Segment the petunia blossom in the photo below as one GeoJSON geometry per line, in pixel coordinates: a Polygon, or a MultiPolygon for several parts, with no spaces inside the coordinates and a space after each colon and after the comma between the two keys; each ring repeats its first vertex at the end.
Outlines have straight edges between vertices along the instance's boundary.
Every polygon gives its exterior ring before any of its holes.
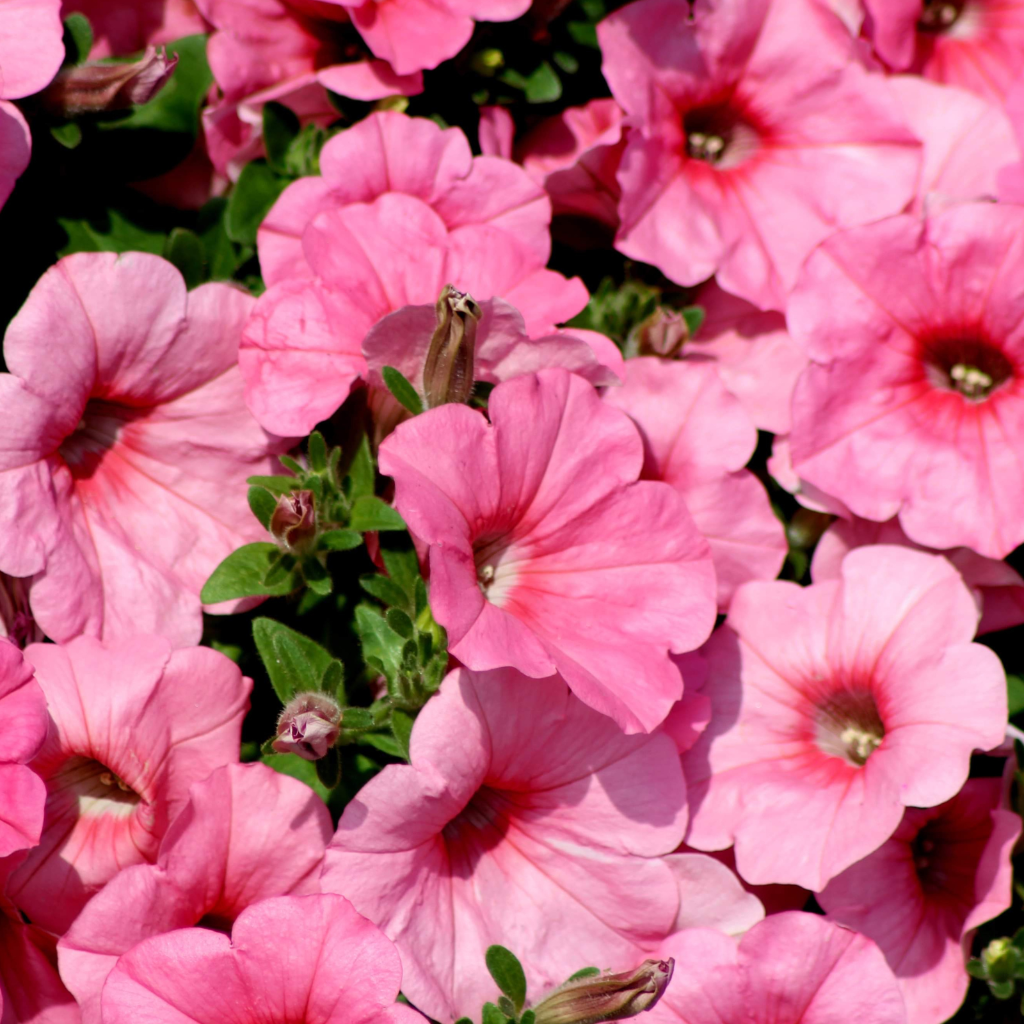
{"type": "Polygon", "coordinates": [[[0,859],[35,845],[41,834],[46,791],[43,781],[28,765],[38,752],[46,736],[48,722],[45,697],[34,678],[31,664],[26,664],[20,650],[7,639],[0,637],[0,859]]]}
{"type": "Polygon", "coordinates": [[[83,1024],[99,1024],[102,986],[118,958],[146,939],[179,928],[202,926],[226,932],[247,907],[273,896],[318,893],[323,853],[333,831],[330,815],[319,797],[306,785],[261,764],[231,765],[216,769],[208,778],[191,786],[188,801],[162,839],[156,861],[123,869],[88,903],[57,946],[62,977],[80,1003],[83,1024]]]}
{"type": "Polygon", "coordinates": [[[64,0],[60,5],[62,19],[73,13],[83,13],[89,20],[92,29],[94,42],[89,55],[93,60],[114,56],[127,56],[143,50],[150,46],[159,46],[189,35],[206,33],[210,27],[198,9],[198,4],[192,0],[64,0]]]}
{"type": "Polygon", "coordinates": [[[872,941],[813,914],[792,911],[772,916],[755,925],[738,940],[709,929],[697,928],[675,933],[660,946],[657,955],[676,958],[674,977],[660,1002],[643,1018],[646,1024],[794,1024],[833,1024],[838,1021],[856,1021],[860,1024],[905,1024],[907,1019],[900,990],[878,947],[872,941]]]}
{"type": "Polygon", "coordinates": [[[413,532],[429,549],[431,607],[437,621],[447,628],[451,653],[470,669],[481,670],[510,666],[536,679],[559,673],[583,702],[615,719],[628,732],[654,729],[682,694],[682,677],[667,655],[695,649],[709,635],[715,617],[714,574],[709,551],[676,488],[658,481],[638,481],[643,463],[643,441],[628,416],[603,403],[586,380],[555,368],[499,384],[490,394],[488,419],[468,406],[444,404],[400,425],[380,447],[380,469],[395,480],[395,505],[413,532]]]}
{"type": "Polygon", "coordinates": [[[302,233],[302,248],[315,278],[288,278],[269,288],[257,303],[243,334],[239,359],[246,386],[245,398],[255,417],[269,430],[303,435],[341,406],[354,382],[367,371],[362,347],[370,329],[387,315],[409,306],[433,306],[448,283],[480,303],[497,296],[518,309],[530,338],[549,336],[557,323],[567,320],[585,305],[587,293],[579,279],[568,280],[545,267],[547,242],[543,249],[495,225],[478,223],[470,230],[452,229],[425,200],[404,192],[386,191],[370,203],[354,202],[320,211],[302,233]]]}
{"type": "Polygon", "coordinates": [[[627,360],[625,384],[605,392],[604,401],[628,414],[639,429],[644,442],[643,479],[662,480],[679,491],[695,523],[709,543],[715,569],[719,609],[726,609],[737,586],[751,579],[774,579],[779,573],[788,549],[783,526],[772,510],[767,491],[754,474],[744,468],[756,448],[757,432],[737,399],[726,391],[713,364],[688,360],[672,361],[648,357],[627,360]]]}
{"type": "Polygon", "coordinates": [[[369,921],[358,915],[347,901],[336,895],[310,895],[267,898],[241,912],[229,936],[203,928],[180,929],[145,940],[119,959],[103,990],[102,1013],[104,1024],[175,1024],[186,1019],[198,1024],[264,1024],[269,1020],[303,1024],[422,1024],[423,1018],[411,1008],[395,1002],[402,979],[402,967],[394,947],[369,921]]]}
{"type": "Polygon", "coordinates": [[[937,550],[965,546],[989,558],[1002,558],[1024,540],[1024,521],[1018,513],[1024,498],[1024,468],[1018,458],[1024,432],[1024,305],[1017,283],[1024,266],[1024,208],[988,203],[964,203],[939,210],[925,219],[903,216],[835,234],[811,256],[790,299],[787,317],[790,331],[807,350],[811,361],[793,393],[792,469],[803,480],[843,503],[854,515],[882,522],[898,515],[901,528],[914,542],[937,550]]]}
{"type": "MultiPolygon", "coordinates": [[[[1024,160],[1018,160],[1000,169],[997,178],[997,183],[999,199],[1005,202],[1024,204],[1024,160]]],[[[1004,112],[1011,122],[1020,151],[1024,154],[1024,73],[1008,91],[1004,112]]]]}
{"type": "Polygon", "coordinates": [[[883,846],[833,879],[818,898],[830,918],[862,933],[879,945],[898,980],[906,1003],[908,1024],[931,1024],[951,1017],[964,999],[969,981],[964,966],[974,928],[1010,908],[1012,872],[1011,852],[1021,830],[1020,817],[1002,805],[1002,780],[995,778],[969,779],[955,798],[931,809],[908,808],[897,830],[883,846]]]}
{"type": "Polygon", "coordinates": [[[751,884],[788,883],[819,891],[833,877],[880,846],[897,829],[905,806],[930,807],[952,798],[967,778],[972,750],[993,748],[1002,741],[1007,713],[1005,675],[997,657],[987,648],[971,642],[979,616],[972,595],[953,566],[944,558],[897,546],[876,545],[851,551],[843,561],[840,578],[803,587],[787,582],[751,582],[737,590],[725,624],[705,647],[710,673],[703,691],[712,699],[712,722],[683,760],[692,801],[688,845],[713,851],[734,844],[737,870],[751,884]]]}
{"type": "Polygon", "coordinates": [[[721,287],[763,309],[785,309],[786,294],[807,254],[834,230],[899,212],[915,194],[921,159],[920,143],[908,128],[883,76],[866,71],[845,28],[815,0],[702,0],[690,5],[668,0],[639,0],[613,13],[598,26],[604,74],[630,125],[618,177],[622,192],[617,248],[630,257],[654,264],[675,282],[694,286],[714,274],[721,287]]]}
{"type": "Polygon", "coordinates": [[[0,573],[28,578],[32,616],[47,635],[60,642],[85,632],[109,638],[147,631],[163,634],[180,646],[199,641],[202,625],[199,591],[212,570],[236,547],[266,536],[246,505],[246,476],[273,471],[285,442],[267,435],[244,408],[237,359],[239,335],[253,300],[237,287],[210,283],[188,293],[176,267],[149,253],[80,253],[64,258],[44,274],[8,328],[3,348],[9,372],[0,375],[0,573]]]}
{"type": "Polygon", "coordinates": [[[161,837],[176,814],[186,803],[189,785],[206,777],[215,768],[238,760],[241,721],[248,709],[251,683],[227,657],[207,648],[174,649],[161,637],[137,636],[106,646],[92,637],[82,637],[63,645],[33,644],[24,651],[48,703],[52,724],[43,747],[30,764],[46,783],[46,813],[41,840],[9,878],[7,896],[37,924],[57,934],[65,931],[90,897],[123,868],[155,859],[161,837]]]}
{"type": "Polygon", "coordinates": [[[346,807],[325,857],[322,888],[343,894],[397,943],[404,966],[403,990],[412,1003],[436,1020],[453,1020],[499,995],[483,964],[482,951],[494,942],[513,949],[522,961],[531,993],[545,991],[589,963],[624,970],[672,930],[701,922],[741,930],[761,917],[760,903],[746,895],[724,867],[702,856],[664,857],[678,846],[686,822],[686,793],[675,744],[664,734],[625,736],[612,721],[581,704],[558,677],[534,681],[510,669],[478,674],[461,668],[451,673],[417,718],[411,736],[410,765],[390,765],[372,779],[346,807]],[[693,894],[694,907],[679,893],[693,894]]]}

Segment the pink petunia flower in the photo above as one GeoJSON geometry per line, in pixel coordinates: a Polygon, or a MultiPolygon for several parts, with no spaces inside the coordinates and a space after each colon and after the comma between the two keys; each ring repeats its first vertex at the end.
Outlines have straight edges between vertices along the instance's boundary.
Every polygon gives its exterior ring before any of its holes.
{"type": "Polygon", "coordinates": [[[786,296],[806,255],[836,228],[867,222],[900,211],[915,193],[920,164],[920,144],[907,127],[883,77],[867,72],[857,59],[854,44],[836,18],[811,0],[699,0],[691,5],[669,0],[639,0],[612,14],[598,26],[606,76],[614,96],[627,114],[627,144],[618,175],[622,191],[617,247],[628,256],[653,264],[680,284],[694,285],[715,274],[721,287],[765,309],[784,309],[786,296]]]}
{"type": "Polygon", "coordinates": [[[26,664],[19,649],[7,639],[0,638],[0,859],[35,845],[41,834],[46,791],[43,781],[28,765],[38,752],[46,736],[47,728],[46,702],[38,683],[34,680],[31,665],[26,664]]]}
{"type": "Polygon", "coordinates": [[[1001,630],[1024,623],[1024,579],[1006,562],[982,557],[966,546],[939,552],[914,543],[904,533],[896,519],[881,523],[854,517],[849,519],[839,519],[826,530],[816,546],[811,565],[811,573],[815,582],[839,577],[842,560],[850,550],[872,544],[896,544],[943,555],[955,566],[974,595],[981,613],[978,634],[1001,630]]]}
{"type": "Polygon", "coordinates": [[[173,651],[165,639],[155,637],[133,637],[108,646],[84,636],[62,646],[35,644],[24,651],[48,703],[52,723],[45,743],[31,765],[46,783],[46,814],[41,840],[9,878],[7,894],[37,924],[57,934],[64,932],[91,896],[123,868],[155,859],[161,838],[176,813],[186,804],[189,785],[206,777],[215,768],[238,760],[240,730],[252,684],[227,657],[205,647],[173,651]]]}
{"type": "Polygon", "coordinates": [[[792,911],[772,916],[757,924],[738,940],[709,929],[691,929],[673,935],[659,947],[657,955],[676,958],[673,980],[658,1004],[643,1019],[650,1024],[834,1024],[838,1021],[856,1021],[860,1024],[905,1024],[906,1016],[899,988],[878,947],[868,939],[813,914],[792,911]]]}
{"type": "Polygon", "coordinates": [[[1002,779],[985,778],[968,780],[959,794],[940,806],[928,809],[908,808],[898,829],[883,846],[831,880],[819,898],[829,917],[877,942],[899,982],[906,1003],[908,1024],[929,1024],[949,1018],[964,1000],[969,980],[964,967],[973,928],[1007,910],[1011,904],[1012,848],[1021,831],[1021,818],[1001,805],[1002,779]]]}
{"type": "Polygon", "coordinates": [[[1002,558],[1024,540],[1024,521],[1018,513],[1024,497],[1024,470],[1018,458],[1024,428],[1024,305],[1017,282],[1024,267],[1024,208],[976,202],[943,209],[923,220],[905,215],[834,235],[811,256],[791,297],[787,316],[791,333],[807,348],[811,363],[798,382],[793,400],[792,465],[798,477],[840,501],[855,515],[883,522],[898,514],[901,527],[914,542],[937,549],[966,546],[987,557],[1002,558]]]}
{"type": "Polygon", "coordinates": [[[974,599],[947,559],[896,546],[877,545],[852,551],[843,561],[840,577],[803,588],[788,582],[751,582],[737,590],[725,624],[704,648],[710,664],[704,691],[712,700],[712,722],[683,760],[691,795],[691,826],[686,842],[697,849],[720,850],[735,842],[736,865],[743,878],[754,884],[791,883],[820,892],[828,880],[876,849],[896,830],[906,806],[931,807],[951,798],[966,780],[972,750],[993,748],[1002,741],[1007,714],[1005,673],[990,649],[972,643],[978,615],[974,599]]]}
{"type": "Polygon", "coordinates": [[[604,401],[628,414],[639,429],[644,442],[643,479],[662,480],[679,491],[696,525],[709,543],[716,573],[718,607],[725,611],[737,586],[751,579],[774,579],[779,573],[788,549],[783,526],[772,510],[766,490],[754,474],[744,468],[757,444],[757,433],[738,400],[726,391],[713,364],[691,361],[669,361],[648,357],[627,360],[625,384],[605,392],[604,401]]]}
{"type": "Polygon", "coordinates": [[[42,641],[44,637],[32,618],[29,606],[28,590],[25,580],[0,573],[0,638],[5,638],[20,649],[29,643],[42,641]]]}
{"type": "Polygon", "coordinates": [[[535,242],[528,242],[495,225],[478,223],[470,230],[452,229],[425,200],[406,193],[387,190],[370,203],[354,202],[318,213],[302,234],[302,249],[315,279],[288,278],[269,288],[257,303],[243,334],[239,362],[246,384],[246,403],[265,428],[303,435],[341,406],[353,383],[367,371],[362,347],[370,329],[387,315],[409,306],[434,306],[447,283],[481,303],[498,296],[521,312],[529,337],[548,336],[586,304],[587,293],[579,279],[568,280],[546,268],[547,241],[542,254],[535,242]]]}
{"type": "Polygon", "coordinates": [[[403,977],[396,949],[370,922],[358,915],[347,901],[333,894],[271,897],[245,909],[235,922],[230,937],[202,927],[181,929],[147,939],[122,957],[111,973],[102,993],[103,1024],[176,1024],[186,1018],[196,1024],[264,1024],[268,1020],[310,1024],[422,1024],[423,1018],[409,1007],[395,1002],[403,977]]]}
{"type": "Polygon", "coordinates": [[[60,6],[62,19],[73,13],[82,13],[88,18],[93,31],[94,43],[89,55],[93,60],[114,56],[127,56],[143,50],[150,46],[160,46],[189,35],[206,33],[210,27],[198,9],[200,5],[192,0],[64,0],[60,6]]]}
{"type": "Polygon", "coordinates": [[[642,440],[629,418],[601,401],[589,383],[562,370],[546,370],[497,385],[489,399],[489,419],[466,406],[444,405],[400,425],[380,447],[380,469],[395,480],[395,505],[415,535],[429,547],[431,607],[438,622],[447,629],[452,654],[474,671],[510,666],[536,679],[559,673],[582,701],[616,720],[629,733],[658,726],[682,692],[682,677],[667,655],[694,649],[709,635],[715,617],[714,574],[709,551],[676,489],[659,481],[638,481],[643,463],[642,440]]]}
{"type": "Polygon", "coordinates": [[[84,1024],[99,1024],[101,988],[118,958],[146,939],[179,928],[200,926],[226,932],[247,907],[271,896],[318,893],[323,853],[333,831],[330,815],[320,799],[306,785],[260,764],[231,765],[216,769],[206,780],[192,785],[187,803],[163,837],[155,863],[124,868],[88,903],[58,945],[61,976],[79,1001],[84,1024]]]}
{"type": "Polygon", "coordinates": [[[253,300],[239,289],[223,284],[207,284],[187,294],[181,275],[171,264],[147,253],[80,253],[64,258],[43,276],[7,330],[3,349],[9,370],[0,379],[0,572],[30,580],[32,615],[46,634],[60,642],[84,632],[110,638],[148,631],[162,634],[180,646],[198,642],[202,627],[199,590],[216,565],[241,544],[266,537],[247,506],[244,481],[249,474],[272,472],[285,442],[267,436],[242,405],[242,381],[236,366],[239,334],[253,300]]]}
{"type": "Polygon", "coordinates": [[[633,966],[643,952],[676,928],[703,923],[742,931],[763,913],[723,866],[703,856],[663,857],[679,844],[686,822],[686,793],[675,744],[664,734],[625,736],[612,721],[581,704],[557,677],[533,681],[510,669],[481,674],[457,668],[417,717],[411,737],[411,764],[387,766],[347,806],[325,858],[322,888],[345,895],[397,943],[404,966],[403,990],[413,1004],[436,1020],[451,1020],[498,996],[481,956],[492,942],[512,948],[523,962],[530,992],[543,992],[589,963],[617,969],[633,966]]]}
{"type": "MultiPolygon", "coordinates": [[[[998,197],[1001,201],[1020,204],[1024,204],[1024,160],[1020,160],[1000,169],[997,176],[998,197]]],[[[1005,113],[1012,125],[1019,150],[1024,154],[1024,74],[1009,89],[1005,106],[1005,113]]]]}

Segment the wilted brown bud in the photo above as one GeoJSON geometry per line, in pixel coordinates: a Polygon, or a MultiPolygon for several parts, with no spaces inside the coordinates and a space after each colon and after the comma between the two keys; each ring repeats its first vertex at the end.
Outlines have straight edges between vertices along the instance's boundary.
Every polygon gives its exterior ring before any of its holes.
{"type": "Polygon", "coordinates": [[[324,757],[333,746],[339,735],[342,716],[342,710],[336,701],[328,695],[318,692],[308,692],[297,695],[286,705],[278,719],[276,737],[271,746],[279,753],[294,753],[307,760],[314,761],[324,757]]]}
{"type": "Polygon", "coordinates": [[[156,95],[173,74],[178,61],[177,55],[169,58],[164,51],[150,46],[138,61],[118,63],[90,63],[65,69],[54,80],[42,95],[43,105],[51,113],[66,117],[72,117],[82,114],[124,110],[147,102],[156,95]]]}
{"type": "Polygon", "coordinates": [[[280,496],[270,521],[270,532],[286,550],[298,553],[304,552],[316,538],[316,515],[312,491],[304,490],[280,496]]]}
{"type": "Polygon", "coordinates": [[[474,381],[474,356],[477,324],[483,314],[480,306],[466,293],[462,293],[449,284],[445,286],[436,304],[437,321],[424,366],[423,386],[427,407],[431,408],[448,403],[465,403],[471,395],[474,381]]]}
{"type": "Polygon", "coordinates": [[[594,975],[567,982],[549,995],[534,1009],[537,1024],[591,1024],[628,1018],[650,1009],[659,1001],[671,979],[674,967],[674,960],[645,960],[635,971],[594,975]]]}
{"type": "Polygon", "coordinates": [[[659,307],[635,329],[635,336],[638,353],[642,355],[653,355],[668,359],[677,354],[689,336],[689,329],[684,317],[679,312],[663,307],[659,307]]]}
{"type": "Polygon", "coordinates": [[[0,573],[0,637],[6,637],[20,648],[43,639],[42,631],[36,626],[30,610],[28,595],[27,581],[0,573]]]}

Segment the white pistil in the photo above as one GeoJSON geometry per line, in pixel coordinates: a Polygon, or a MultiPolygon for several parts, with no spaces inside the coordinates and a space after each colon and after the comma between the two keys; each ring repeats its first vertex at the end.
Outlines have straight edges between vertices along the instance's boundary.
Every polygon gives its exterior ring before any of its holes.
{"type": "Polygon", "coordinates": [[[882,743],[881,737],[857,726],[849,725],[840,733],[840,741],[845,746],[851,758],[863,765],[877,747],[882,743]]]}

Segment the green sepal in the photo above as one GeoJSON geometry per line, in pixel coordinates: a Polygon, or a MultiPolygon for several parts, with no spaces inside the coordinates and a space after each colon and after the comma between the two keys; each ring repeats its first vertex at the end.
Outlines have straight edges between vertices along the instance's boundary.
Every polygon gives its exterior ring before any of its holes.
{"type": "Polygon", "coordinates": [[[486,1002],[482,1009],[482,1024],[505,1024],[509,1019],[494,1003],[486,1002]]]}
{"type": "Polygon", "coordinates": [[[377,574],[368,574],[360,577],[359,581],[360,585],[365,591],[385,604],[391,606],[404,607],[407,603],[407,596],[401,587],[391,578],[377,574]]]}
{"type": "Polygon", "coordinates": [[[322,434],[317,430],[310,434],[307,444],[307,455],[311,469],[316,473],[321,474],[327,469],[327,447],[322,434]]]}
{"type": "Polygon", "coordinates": [[[323,532],[318,539],[317,545],[319,550],[328,551],[338,551],[351,550],[363,544],[363,537],[359,532],[349,529],[334,529],[323,532]]]}
{"type": "Polygon", "coordinates": [[[599,968],[595,967],[586,967],[576,972],[567,979],[568,982],[579,980],[585,978],[599,975],[601,973],[599,968]]]}
{"type": "Polygon", "coordinates": [[[411,734],[415,718],[398,708],[392,710],[391,719],[391,728],[401,756],[408,762],[409,758],[411,734]]]}
{"type": "Polygon", "coordinates": [[[274,494],[279,495],[289,494],[302,482],[294,477],[280,475],[264,476],[257,475],[247,478],[247,483],[251,486],[262,487],[274,494]]]}

